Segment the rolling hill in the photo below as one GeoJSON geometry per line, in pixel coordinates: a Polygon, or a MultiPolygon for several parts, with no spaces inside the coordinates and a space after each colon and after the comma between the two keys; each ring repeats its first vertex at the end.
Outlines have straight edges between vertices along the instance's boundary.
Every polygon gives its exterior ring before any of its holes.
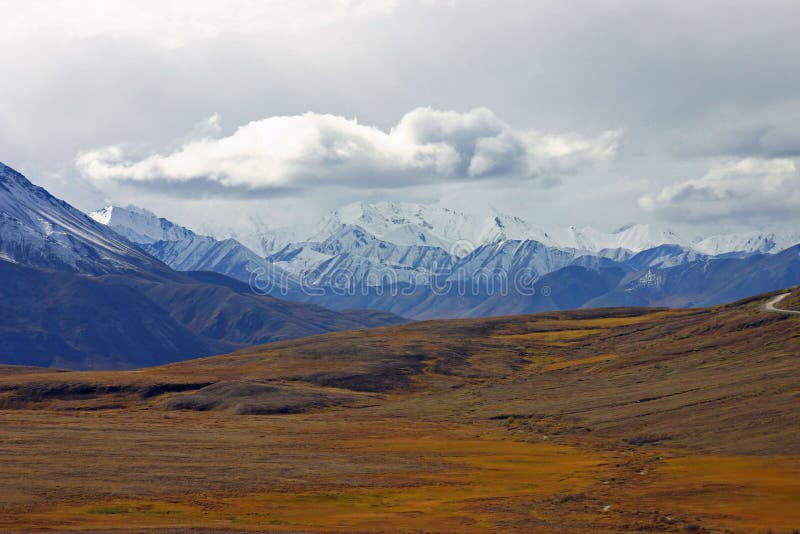
{"type": "MultiPolygon", "coordinates": [[[[12,531],[47,526],[85,531],[153,529],[306,532],[426,531],[453,532],[790,531],[800,523],[796,502],[800,495],[800,413],[797,409],[800,379],[800,317],[761,309],[777,292],[726,305],[695,309],[595,309],[490,318],[431,321],[353,332],[340,332],[253,347],[229,354],[135,371],[103,372],[56,372],[31,368],[0,368],[0,419],[5,430],[0,465],[1,529],[12,531]],[[80,467],[87,457],[93,458],[91,473],[80,467]]],[[[780,304],[800,302],[799,289],[780,304]]]]}

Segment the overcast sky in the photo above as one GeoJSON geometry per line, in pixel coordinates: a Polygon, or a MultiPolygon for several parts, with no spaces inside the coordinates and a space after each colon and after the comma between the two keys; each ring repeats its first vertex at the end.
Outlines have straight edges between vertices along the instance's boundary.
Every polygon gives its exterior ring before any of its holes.
{"type": "Polygon", "coordinates": [[[796,1],[708,1],[682,2],[457,0],[285,1],[0,1],[3,22],[0,34],[0,159],[82,210],[98,209],[106,202],[139,205],[194,228],[245,231],[252,216],[276,227],[305,221],[356,199],[436,202],[463,209],[494,209],[520,215],[539,225],[592,225],[606,230],[634,221],[681,228],[684,233],[797,226],[800,209],[800,6],[796,1]]]}

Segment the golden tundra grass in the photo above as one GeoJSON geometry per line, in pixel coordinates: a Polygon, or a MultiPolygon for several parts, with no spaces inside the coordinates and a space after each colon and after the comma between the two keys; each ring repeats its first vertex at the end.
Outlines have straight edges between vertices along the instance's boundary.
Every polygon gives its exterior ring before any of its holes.
{"type": "Polygon", "coordinates": [[[418,324],[353,333],[340,333],[254,348],[230,355],[132,372],[72,373],[4,369],[0,380],[0,531],[166,531],[383,532],[591,532],[708,530],[722,532],[790,532],[800,527],[800,369],[800,319],[759,312],[760,299],[731,306],[689,311],[604,310],[418,324]],[[202,411],[173,409],[196,397],[211,402],[202,411]],[[253,407],[286,412],[250,416],[253,407]]]}

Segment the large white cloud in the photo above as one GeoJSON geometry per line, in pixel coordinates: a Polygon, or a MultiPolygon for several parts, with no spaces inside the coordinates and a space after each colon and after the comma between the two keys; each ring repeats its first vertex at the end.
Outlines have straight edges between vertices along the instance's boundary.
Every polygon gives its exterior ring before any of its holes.
{"type": "MultiPolygon", "coordinates": [[[[110,146],[79,153],[76,163],[81,172],[99,186],[116,182],[147,186],[168,184],[173,194],[183,194],[181,183],[218,194],[303,188],[322,185],[383,187],[388,188],[462,180],[556,177],[590,167],[606,164],[616,156],[621,131],[607,131],[591,138],[573,134],[548,134],[530,129],[515,129],[484,107],[462,113],[419,108],[408,113],[388,132],[339,116],[310,113],[293,116],[277,116],[247,123],[228,136],[218,138],[208,134],[186,140],[175,150],[136,158],[119,146],[110,146]]],[[[216,115],[206,123],[217,125],[216,115]]],[[[214,131],[201,127],[200,132],[214,131]]]]}
{"type": "Polygon", "coordinates": [[[670,185],[653,194],[639,198],[639,206],[648,211],[656,212],[672,220],[698,221],[778,216],[797,213],[800,208],[800,174],[796,160],[782,158],[770,159],[748,158],[739,160],[717,162],[702,177],[670,185]]]}

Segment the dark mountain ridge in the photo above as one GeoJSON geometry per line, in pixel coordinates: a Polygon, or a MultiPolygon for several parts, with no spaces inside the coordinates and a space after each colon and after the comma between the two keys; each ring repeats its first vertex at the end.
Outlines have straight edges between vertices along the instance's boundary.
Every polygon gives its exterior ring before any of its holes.
{"type": "Polygon", "coordinates": [[[253,344],[342,330],[358,329],[406,322],[393,314],[370,311],[335,312],[322,307],[255,294],[245,284],[216,273],[177,273],[112,230],[39,188],[11,168],[0,164],[0,363],[81,369],[116,369],[147,366],[227,352],[253,344]]]}

